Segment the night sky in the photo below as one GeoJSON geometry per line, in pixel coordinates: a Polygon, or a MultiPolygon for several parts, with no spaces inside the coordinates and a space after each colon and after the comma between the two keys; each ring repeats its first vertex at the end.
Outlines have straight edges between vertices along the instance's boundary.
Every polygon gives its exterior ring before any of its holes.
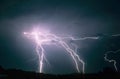
{"type": "MultiPolygon", "coordinates": [[[[98,40],[90,40],[74,41],[70,41],[68,42],[73,43],[79,46],[78,51],[79,56],[83,59],[86,64],[85,65],[85,72],[88,73],[96,73],[100,71],[104,68],[106,67],[110,67],[114,69],[113,63],[110,63],[106,61],[104,61],[104,54],[108,51],[113,51],[113,52],[119,49],[120,49],[120,36],[116,37],[110,37],[110,35],[119,34],[120,34],[120,1],[118,0],[0,0],[0,65],[6,69],[21,69],[27,71],[38,71],[38,58],[36,53],[35,52],[35,43],[25,37],[23,34],[24,31],[29,31],[37,27],[51,32],[52,33],[59,35],[64,36],[70,35],[76,37],[98,36],[102,37],[98,40]]],[[[77,72],[72,61],[72,60],[68,54],[61,48],[60,48],[53,45],[49,46],[45,46],[46,52],[46,57],[50,63],[44,62],[44,70],[43,68],[44,73],[63,74],[73,73],[77,72]]],[[[111,53],[109,57],[116,60],[118,62],[117,65],[118,69],[120,68],[118,63],[120,63],[120,52],[119,52],[114,55],[114,53],[111,53]]]]}

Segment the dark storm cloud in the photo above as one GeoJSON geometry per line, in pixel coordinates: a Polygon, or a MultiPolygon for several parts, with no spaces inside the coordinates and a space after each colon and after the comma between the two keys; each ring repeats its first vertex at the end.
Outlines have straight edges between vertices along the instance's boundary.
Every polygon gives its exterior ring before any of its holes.
{"type": "MultiPolygon", "coordinates": [[[[6,3],[4,0],[1,6],[1,19],[7,19],[8,21],[8,22],[12,20],[15,27],[20,27],[23,25],[17,25],[20,24],[29,24],[40,23],[47,24],[53,27],[55,30],[60,29],[60,32],[62,29],[65,33],[66,31],[66,29],[69,28],[70,32],[76,32],[82,35],[85,34],[103,33],[111,32],[117,32],[120,30],[117,30],[119,25],[119,4],[115,1],[109,0],[111,1],[95,1],[97,0],[91,1],[83,1],[75,0],[77,1],[68,0],[70,1],[64,0],[66,1],[56,0],[51,1],[43,0],[38,0],[32,1],[34,0],[27,1],[23,1],[25,0],[19,1],[10,1],[10,3],[6,3]],[[18,20],[17,23],[16,22],[16,20],[18,20]],[[14,24],[16,23],[16,25],[14,24]],[[108,29],[109,27],[109,31],[108,29]]],[[[25,25],[22,26],[25,27],[25,25]]]]}
{"type": "MultiPolygon", "coordinates": [[[[83,0],[85,1],[79,0],[28,0],[0,0],[0,44],[1,42],[0,49],[0,56],[2,64],[6,67],[7,65],[7,61],[2,61],[7,58],[12,62],[17,58],[17,61],[14,62],[13,66],[9,66],[6,68],[12,67],[22,67],[20,68],[31,70],[31,69],[35,70],[37,68],[33,67],[35,66],[27,68],[26,65],[28,65],[28,63],[23,63],[22,56],[18,56],[20,53],[25,54],[24,52],[26,52],[26,56],[28,57],[28,59],[32,58],[35,56],[31,53],[34,52],[32,46],[28,40],[24,38],[21,33],[24,31],[28,31],[32,29],[37,26],[41,28],[46,28],[44,29],[49,30],[53,33],[59,34],[62,35],[71,35],[76,37],[93,36],[100,34],[113,34],[120,33],[119,28],[120,30],[120,7],[119,0],[91,0],[83,0]],[[10,53],[14,54],[12,56],[9,56],[9,52],[10,53]],[[30,56],[27,56],[27,55],[30,51],[30,56]],[[16,58],[12,58],[15,54],[16,58]],[[16,62],[19,66],[16,66],[16,62]],[[32,47],[27,47],[30,46],[32,47]],[[16,54],[17,51],[17,55],[16,54]]],[[[101,60],[101,63],[98,64],[100,64],[104,62],[103,57],[104,51],[105,53],[104,49],[107,45],[108,44],[104,45],[102,44],[106,42],[101,41],[99,45],[98,42],[96,42],[82,41],[79,46],[82,46],[79,48],[83,48],[78,52],[86,52],[81,54],[80,53],[87,63],[87,71],[90,72],[96,72],[99,71],[102,66],[100,65],[101,67],[94,66],[97,61],[95,60],[101,60]],[[86,49],[87,46],[87,51],[86,49]],[[93,64],[90,63],[92,62],[93,64]],[[96,67],[95,71],[94,70],[96,67]]],[[[33,64],[29,64],[30,67],[33,64]]]]}

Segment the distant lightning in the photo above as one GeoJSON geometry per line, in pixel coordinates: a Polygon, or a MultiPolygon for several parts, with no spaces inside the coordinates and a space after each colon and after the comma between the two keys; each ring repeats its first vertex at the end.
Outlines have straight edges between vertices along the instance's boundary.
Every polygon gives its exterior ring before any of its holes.
{"type": "MultiPolygon", "coordinates": [[[[113,62],[114,67],[117,72],[118,70],[118,69],[116,65],[117,64],[116,60],[112,59],[110,59],[108,58],[108,54],[112,53],[116,54],[116,53],[120,52],[120,49],[118,49],[118,50],[114,52],[115,51],[109,51],[104,54],[104,58],[106,62],[107,61],[111,63],[113,62]]],[[[111,37],[119,37],[120,35],[120,34],[115,34],[113,35],[109,36],[111,37]]]]}
{"type": "Polygon", "coordinates": [[[106,52],[104,57],[105,61],[107,61],[111,63],[113,62],[114,67],[117,72],[118,70],[118,69],[116,65],[117,64],[116,60],[112,59],[109,59],[108,56],[110,53],[114,53],[115,54],[119,52],[120,52],[120,49],[118,50],[114,52],[115,51],[110,51],[106,52]]]}
{"type": "Polygon", "coordinates": [[[105,58],[104,56],[105,61],[107,61],[111,63],[112,61],[114,64],[115,69],[117,72],[116,60],[110,59],[108,58],[108,54],[112,52],[110,51],[106,53],[105,54],[105,58]]]}
{"type": "Polygon", "coordinates": [[[70,49],[70,46],[63,40],[67,39],[70,39],[75,41],[78,40],[94,39],[98,39],[98,37],[87,37],[81,38],[67,37],[61,37],[54,34],[48,33],[42,33],[38,31],[34,31],[29,33],[28,32],[24,32],[25,35],[29,38],[34,40],[36,44],[36,50],[39,60],[39,71],[40,73],[43,72],[43,62],[45,58],[44,51],[45,53],[45,48],[44,50],[43,45],[49,44],[53,44],[52,40],[53,41],[54,41],[61,45],[70,55],[73,60],[75,64],[76,70],[79,72],[85,73],[85,62],[81,59],[77,53],[76,48],[77,50],[76,46],[74,51],[71,47],[70,49]],[[80,63],[82,63],[82,71],[80,71],[79,64],[80,63]]]}

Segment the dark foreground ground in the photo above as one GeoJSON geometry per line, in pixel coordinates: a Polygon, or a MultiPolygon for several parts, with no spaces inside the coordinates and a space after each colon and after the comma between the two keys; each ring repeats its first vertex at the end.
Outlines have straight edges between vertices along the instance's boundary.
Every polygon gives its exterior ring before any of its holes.
{"type": "Polygon", "coordinates": [[[111,69],[107,68],[102,71],[95,74],[81,74],[75,73],[67,75],[59,75],[47,74],[32,72],[19,70],[13,69],[6,70],[2,68],[0,68],[0,79],[120,79],[120,72],[116,72],[111,69]]]}

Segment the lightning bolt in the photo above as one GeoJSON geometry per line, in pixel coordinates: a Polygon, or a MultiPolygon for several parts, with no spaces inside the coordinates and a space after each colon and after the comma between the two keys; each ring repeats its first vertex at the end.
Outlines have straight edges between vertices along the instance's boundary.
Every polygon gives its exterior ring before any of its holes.
{"type": "MultiPolygon", "coordinates": [[[[120,52],[120,49],[118,49],[118,50],[114,52],[115,51],[109,51],[104,54],[104,60],[109,62],[112,63],[113,62],[114,67],[117,72],[118,70],[118,69],[116,65],[117,64],[116,60],[112,59],[110,59],[108,58],[108,54],[113,53],[117,54],[115,53],[120,52]]],[[[113,35],[109,36],[111,37],[119,37],[120,35],[120,34],[115,34],[113,35]]]]}
{"type": "MultiPolygon", "coordinates": [[[[76,69],[79,73],[80,71],[79,64],[80,63],[82,63],[82,71],[80,72],[84,73],[85,73],[85,62],[81,59],[77,53],[77,47],[76,45],[75,49],[73,49],[68,45],[70,44],[65,43],[67,42],[63,40],[68,39],[70,39],[74,41],[84,40],[89,39],[95,40],[100,39],[100,36],[90,37],[76,38],[75,38],[71,36],[61,37],[57,35],[49,33],[42,33],[38,31],[35,31],[31,32],[24,32],[24,33],[28,38],[33,39],[36,44],[36,50],[39,60],[39,72],[42,73],[43,71],[43,67],[45,56],[44,51],[45,53],[45,48],[44,50],[43,45],[54,44],[58,43],[59,44],[69,53],[75,64],[76,69]],[[55,42],[55,43],[53,42],[54,40],[55,42]]],[[[105,57],[105,60],[110,62],[114,62],[115,69],[117,70],[116,63],[116,61],[115,60],[111,60],[107,59],[107,54],[106,52],[104,59],[105,57]]],[[[111,35],[111,37],[113,37],[120,36],[120,34],[115,34],[117,35],[111,35]]]]}
{"type": "Polygon", "coordinates": [[[104,54],[105,56],[104,57],[105,61],[107,61],[111,63],[113,62],[114,67],[117,72],[118,70],[118,69],[116,65],[117,64],[116,60],[112,59],[110,59],[108,58],[108,54],[112,53],[116,54],[116,53],[120,52],[120,49],[114,52],[115,51],[109,51],[104,54]]]}
{"type": "Polygon", "coordinates": [[[70,39],[75,41],[78,40],[94,39],[98,39],[98,37],[87,37],[81,38],[67,37],[61,37],[54,34],[48,33],[42,33],[38,31],[34,31],[29,33],[28,32],[24,32],[25,35],[29,38],[34,40],[36,44],[36,50],[39,60],[39,72],[42,73],[43,71],[43,62],[45,58],[44,51],[45,53],[45,48],[44,50],[43,45],[48,44],[52,44],[53,42],[51,41],[54,41],[61,45],[70,55],[73,60],[75,64],[76,69],[79,73],[80,72],[79,63],[82,63],[82,73],[85,73],[85,62],[81,59],[77,53],[76,48],[77,50],[76,46],[74,51],[71,47],[70,49],[70,46],[63,40],[67,39],[70,39]]]}

